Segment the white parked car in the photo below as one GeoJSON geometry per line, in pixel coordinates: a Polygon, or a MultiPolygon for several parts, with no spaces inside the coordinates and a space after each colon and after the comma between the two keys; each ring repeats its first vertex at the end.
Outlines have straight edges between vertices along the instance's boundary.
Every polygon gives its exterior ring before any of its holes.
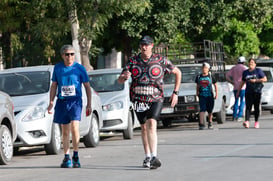
{"type": "MultiPolygon", "coordinates": [[[[178,102],[176,106],[172,108],[169,101],[170,97],[173,93],[175,83],[175,79],[173,74],[167,74],[164,79],[164,97],[165,97],[161,114],[161,118],[163,125],[167,127],[171,125],[173,118],[185,117],[191,121],[199,121],[199,99],[196,93],[196,85],[195,80],[196,76],[200,75],[202,68],[202,64],[180,64],[176,65],[180,70],[182,74],[182,78],[178,96],[178,102]]],[[[230,97],[229,86],[225,79],[224,72],[217,72],[219,73],[211,72],[215,77],[217,81],[218,92],[218,96],[215,102],[213,112],[215,119],[219,124],[223,124],[226,120],[226,113],[225,109],[230,103],[230,97]]]]}
{"type": "Polygon", "coordinates": [[[17,133],[16,132],[16,124],[14,118],[14,107],[11,99],[9,95],[5,93],[0,91],[0,165],[4,164],[8,164],[11,160],[13,156],[13,144],[16,138],[17,133]]]}
{"type": "Polygon", "coordinates": [[[271,67],[258,67],[262,69],[265,74],[267,78],[267,82],[263,83],[264,85],[263,89],[262,90],[261,104],[262,110],[270,110],[273,115],[273,68],[271,67]]]}
{"type": "Polygon", "coordinates": [[[103,114],[103,126],[101,131],[122,131],[124,139],[133,139],[133,129],[140,126],[139,125],[137,118],[133,109],[133,105],[130,99],[129,94],[130,84],[130,80],[125,82],[124,84],[119,84],[117,81],[122,69],[102,69],[98,70],[95,70],[88,72],[91,86],[98,92],[101,99],[103,114]]]}
{"type": "MultiPolygon", "coordinates": [[[[10,95],[14,104],[15,118],[17,125],[17,133],[18,135],[14,145],[16,148],[28,146],[43,145],[47,154],[58,154],[61,148],[61,130],[59,125],[53,123],[53,114],[48,114],[47,109],[49,102],[49,93],[52,75],[54,66],[33,66],[35,67],[13,68],[0,71],[0,90],[5,92],[10,95]]],[[[102,125],[102,114],[100,100],[96,92],[92,90],[92,114],[86,118],[86,113],[85,106],[87,102],[86,97],[85,90],[83,87],[83,102],[82,119],[80,125],[80,135],[86,147],[92,147],[97,146],[99,142],[99,130],[102,125]]]]}

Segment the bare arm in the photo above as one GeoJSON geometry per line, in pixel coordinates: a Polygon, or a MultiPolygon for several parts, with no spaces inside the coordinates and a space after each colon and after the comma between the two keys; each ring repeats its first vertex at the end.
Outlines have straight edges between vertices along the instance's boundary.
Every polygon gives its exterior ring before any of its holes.
{"type": "Polygon", "coordinates": [[[267,78],[265,75],[263,78],[259,79],[250,79],[249,81],[252,83],[260,83],[267,82],[267,78]]]}
{"type": "MultiPolygon", "coordinates": [[[[174,91],[179,91],[179,90],[181,83],[181,72],[176,66],[172,71],[171,73],[175,75],[175,84],[174,91]]],[[[178,95],[173,93],[170,98],[171,104],[172,108],[173,107],[177,104],[178,100],[178,95]]]]}
{"type": "Polygon", "coordinates": [[[86,116],[89,116],[91,113],[91,98],[92,100],[91,95],[91,90],[89,82],[86,82],[82,84],[84,85],[87,97],[86,114],[87,112],[86,116]]]}
{"type": "Polygon", "coordinates": [[[52,113],[51,110],[53,107],[54,101],[56,94],[57,86],[57,82],[52,82],[50,89],[50,100],[48,108],[48,113],[51,114],[52,113]]]}
{"type": "Polygon", "coordinates": [[[218,87],[216,83],[214,84],[215,88],[215,95],[216,93],[215,98],[216,100],[218,96],[218,87]]]}
{"type": "Polygon", "coordinates": [[[196,95],[199,96],[199,85],[197,83],[196,90],[196,95]]]}
{"type": "Polygon", "coordinates": [[[226,80],[233,85],[233,81],[231,80],[230,75],[229,77],[227,73],[226,75],[226,80]]]}
{"type": "Polygon", "coordinates": [[[241,90],[245,83],[245,81],[241,81],[239,88],[237,92],[236,97],[239,97],[239,94],[241,90]]]}

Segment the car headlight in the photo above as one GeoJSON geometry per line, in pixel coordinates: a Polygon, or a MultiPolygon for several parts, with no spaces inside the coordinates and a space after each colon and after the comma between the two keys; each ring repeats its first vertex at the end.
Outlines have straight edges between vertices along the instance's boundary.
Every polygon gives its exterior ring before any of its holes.
{"type": "Polygon", "coordinates": [[[121,109],[123,108],[123,102],[121,101],[117,101],[119,102],[110,103],[112,104],[103,105],[102,108],[103,111],[111,111],[121,109]]]}
{"type": "Polygon", "coordinates": [[[185,96],[185,103],[188,103],[195,102],[196,99],[194,98],[197,96],[192,95],[190,96],[185,96]]]}
{"type": "Polygon", "coordinates": [[[31,108],[27,114],[26,114],[22,120],[23,121],[32,121],[37,119],[41,119],[41,118],[45,117],[45,110],[46,112],[45,108],[38,106],[31,108]]]}

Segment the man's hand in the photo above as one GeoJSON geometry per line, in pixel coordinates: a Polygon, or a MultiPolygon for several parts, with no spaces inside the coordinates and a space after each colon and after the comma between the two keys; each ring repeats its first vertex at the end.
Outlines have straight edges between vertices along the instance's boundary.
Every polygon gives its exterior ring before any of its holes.
{"type": "Polygon", "coordinates": [[[48,108],[47,109],[49,114],[52,114],[51,108],[52,110],[53,106],[53,102],[50,102],[48,108]]]}
{"type": "Polygon", "coordinates": [[[174,107],[178,102],[178,95],[177,95],[173,93],[170,98],[169,102],[171,102],[171,107],[174,107]]]}
{"type": "Polygon", "coordinates": [[[120,75],[118,79],[118,83],[122,84],[123,83],[127,80],[128,80],[131,75],[131,71],[130,73],[127,69],[127,71],[125,71],[120,75]]]}
{"type": "Polygon", "coordinates": [[[92,112],[92,110],[91,106],[86,106],[86,116],[90,116],[92,112]]]}
{"type": "Polygon", "coordinates": [[[122,75],[124,80],[128,80],[131,75],[131,72],[127,71],[125,71],[122,75]]]}

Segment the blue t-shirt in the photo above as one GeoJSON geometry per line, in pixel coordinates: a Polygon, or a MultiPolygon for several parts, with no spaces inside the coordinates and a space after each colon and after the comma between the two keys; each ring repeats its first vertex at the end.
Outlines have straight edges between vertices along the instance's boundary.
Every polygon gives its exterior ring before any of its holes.
{"type": "Polygon", "coordinates": [[[252,93],[257,92],[255,93],[260,93],[262,92],[263,84],[261,83],[252,83],[248,81],[251,79],[260,79],[264,77],[265,77],[265,75],[263,71],[259,68],[255,68],[253,71],[249,71],[249,69],[245,70],[243,73],[242,80],[246,82],[246,93],[252,93]]]}
{"type": "Polygon", "coordinates": [[[199,96],[206,97],[213,97],[212,88],[212,84],[215,84],[216,82],[215,78],[211,74],[210,72],[208,75],[204,76],[202,74],[197,76],[195,80],[195,84],[196,82],[198,86],[199,84],[199,96]]]}
{"type": "Polygon", "coordinates": [[[89,82],[89,78],[87,73],[84,67],[78,63],[74,62],[72,66],[65,66],[63,61],[54,66],[54,69],[52,79],[53,82],[57,82],[58,86],[57,98],[62,99],[78,98],[82,96],[81,86],[83,82],[84,83],[89,82]]]}

